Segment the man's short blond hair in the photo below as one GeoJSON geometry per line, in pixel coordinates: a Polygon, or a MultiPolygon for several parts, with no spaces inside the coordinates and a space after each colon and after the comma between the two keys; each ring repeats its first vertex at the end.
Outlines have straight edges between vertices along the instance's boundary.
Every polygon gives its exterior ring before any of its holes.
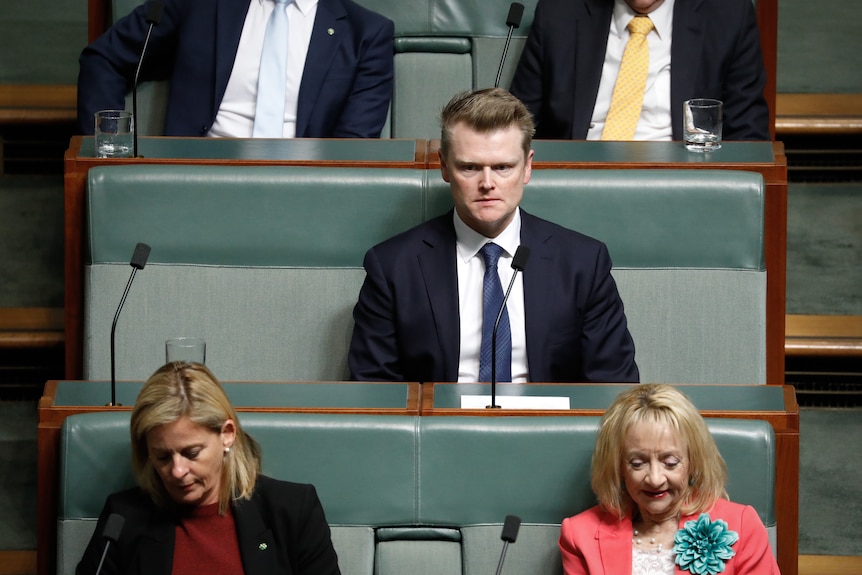
{"type": "Polygon", "coordinates": [[[529,153],[535,130],[535,126],[532,116],[524,104],[517,98],[504,89],[498,88],[488,88],[469,92],[463,92],[453,97],[442,110],[440,119],[441,125],[441,152],[446,158],[451,147],[453,127],[462,122],[472,130],[482,133],[488,133],[516,126],[522,134],[522,145],[525,155],[529,153]]]}

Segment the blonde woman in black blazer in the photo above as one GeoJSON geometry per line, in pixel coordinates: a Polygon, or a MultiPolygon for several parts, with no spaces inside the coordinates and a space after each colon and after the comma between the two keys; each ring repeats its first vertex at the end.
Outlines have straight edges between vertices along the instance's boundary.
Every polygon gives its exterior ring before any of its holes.
{"type": "Polygon", "coordinates": [[[117,541],[109,546],[101,571],[102,575],[277,575],[336,575],[340,572],[323,509],[313,486],[276,480],[260,474],[260,453],[258,444],[242,430],[234,410],[217,380],[204,365],[178,362],[163,365],[146,383],[137,398],[130,423],[133,467],[139,487],[109,495],[92,538],[77,569],[77,575],[95,575],[105,547],[105,528],[123,518],[117,541]]]}

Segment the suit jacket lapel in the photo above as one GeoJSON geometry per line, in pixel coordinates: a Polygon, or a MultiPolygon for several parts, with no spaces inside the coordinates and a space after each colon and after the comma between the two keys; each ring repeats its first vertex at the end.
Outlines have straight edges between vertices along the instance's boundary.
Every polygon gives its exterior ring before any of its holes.
{"type": "Polygon", "coordinates": [[[607,36],[613,9],[613,2],[606,0],[584,0],[584,15],[575,22],[574,36],[577,44],[575,48],[576,59],[574,63],[573,79],[575,87],[574,94],[572,132],[569,137],[579,139],[585,138],[592,116],[597,96],[607,43],[607,36]]]}
{"type": "Polygon", "coordinates": [[[603,515],[605,520],[598,526],[596,534],[598,541],[602,563],[605,572],[623,575],[632,574],[632,526],[631,515],[619,521],[608,513],[603,515]]]}
{"type": "Polygon", "coordinates": [[[173,557],[176,525],[167,513],[155,513],[150,516],[149,523],[143,536],[138,552],[139,573],[153,575],[171,575],[173,564],[173,557]]]}
{"type": "Polygon", "coordinates": [[[439,346],[443,373],[440,381],[457,381],[460,341],[459,306],[457,292],[456,242],[454,228],[452,224],[453,213],[451,209],[446,215],[434,221],[434,225],[430,227],[417,253],[418,264],[425,283],[434,326],[439,346]]]}
{"type": "Polygon", "coordinates": [[[307,128],[311,113],[318,98],[331,63],[341,43],[345,39],[347,31],[344,21],[346,17],[346,12],[339,0],[319,0],[313,28],[298,96],[296,133],[296,137],[303,137],[307,128]]]}
{"type": "MultiPolygon", "coordinates": [[[[254,499],[251,500],[240,500],[234,503],[234,516],[237,529],[241,556],[245,573],[260,575],[278,574],[278,565],[276,541],[271,531],[264,522],[254,499]]],[[[286,565],[287,572],[281,575],[290,575],[290,566],[286,565]]]]}
{"type": "Polygon", "coordinates": [[[212,105],[217,114],[218,103],[222,101],[234,64],[247,12],[251,0],[242,1],[234,0],[218,0],[217,8],[215,48],[215,82],[212,105]]]}
{"type": "Polygon", "coordinates": [[[701,60],[703,38],[702,23],[695,15],[703,0],[696,0],[687,2],[677,1],[674,6],[672,40],[671,51],[671,111],[673,139],[682,140],[682,102],[688,99],[703,96],[698,93],[700,84],[699,68],[701,60]]]}
{"type": "Polygon", "coordinates": [[[555,266],[557,255],[556,251],[550,242],[552,235],[543,231],[534,217],[521,210],[521,243],[532,251],[523,273],[525,321],[525,331],[529,372],[531,381],[539,382],[549,380],[549,374],[542,371],[545,364],[543,353],[546,348],[547,326],[550,322],[550,317],[553,312],[552,298],[551,294],[554,281],[547,279],[556,277],[555,266]]]}

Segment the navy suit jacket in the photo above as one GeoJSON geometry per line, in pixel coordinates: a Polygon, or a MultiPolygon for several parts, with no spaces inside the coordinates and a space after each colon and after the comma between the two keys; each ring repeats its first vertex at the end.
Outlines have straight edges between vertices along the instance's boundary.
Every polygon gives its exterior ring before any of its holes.
{"type": "MultiPolygon", "coordinates": [[[[385,122],[392,94],[394,45],[394,24],[389,20],[348,0],[319,0],[317,11],[298,97],[296,137],[322,138],[379,137],[385,122]]],[[[230,77],[250,0],[165,0],[162,20],[154,28],[140,76],[141,80],[171,80],[165,134],[172,136],[205,136],[213,124],[230,77]]],[[[83,134],[94,132],[93,114],[98,110],[124,108],[124,96],[130,91],[147,30],[145,4],[120,20],[81,53],[78,83],[78,122],[83,134]]]]}
{"type": "MultiPolygon", "coordinates": [[[[384,381],[457,381],[460,341],[456,254],[456,238],[451,211],[373,247],[365,256],[366,279],[354,310],[355,325],[348,359],[352,379],[384,381]]],[[[530,248],[531,255],[523,273],[523,283],[529,380],[537,382],[637,382],[639,375],[634,359],[634,345],[628,330],[622,302],[610,272],[612,263],[604,243],[528,214],[521,210],[521,244],[530,248]]]]}
{"type": "MultiPolygon", "coordinates": [[[[287,482],[260,476],[251,499],[233,501],[233,510],[244,573],[259,575],[336,575],[340,573],[323,509],[313,486],[287,482]]],[[[177,520],[172,512],[158,508],[142,490],[135,488],[109,495],[87,549],[76,570],[76,575],[94,575],[105,547],[105,541],[102,535],[109,514],[117,513],[125,519],[119,540],[110,546],[101,573],[105,575],[171,575],[177,520]]]]}
{"type": "MultiPolygon", "coordinates": [[[[754,8],[751,0],[674,0],[671,52],[671,111],[673,139],[682,140],[682,105],[685,100],[693,98],[714,98],[724,102],[723,140],[770,140],[768,107],[763,96],[766,79],[754,8]]],[[[511,92],[528,106],[537,123],[536,139],[586,139],[596,101],[613,10],[614,0],[540,0],[536,8],[533,24],[511,85],[511,92]]]]}

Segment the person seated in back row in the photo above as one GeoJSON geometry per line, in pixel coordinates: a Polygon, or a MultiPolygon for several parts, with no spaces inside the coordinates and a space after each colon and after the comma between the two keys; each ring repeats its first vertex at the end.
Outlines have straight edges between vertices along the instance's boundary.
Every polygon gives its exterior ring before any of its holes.
{"type": "Polygon", "coordinates": [[[534,19],[511,85],[511,92],[524,102],[536,119],[538,139],[613,140],[683,140],[683,101],[694,98],[721,99],[724,109],[723,140],[771,140],[769,110],[763,94],[766,80],[753,0],[539,0],[534,19]],[[648,72],[636,82],[637,91],[627,81],[619,84],[619,94],[615,89],[627,44],[637,40],[636,29],[639,23],[645,24],[648,47],[648,72]],[[626,108],[633,109],[634,121],[627,122],[626,108]]]}
{"type": "Polygon", "coordinates": [[[511,283],[513,258],[520,245],[532,250],[527,267],[516,278],[498,329],[496,381],[529,382],[637,382],[639,377],[634,344],[628,329],[623,303],[611,273],[612,263],[605,243],[526,213],[519,206],[532,173],[534,121],[522,102],[503,89],[491,88],[455,95],[441,112],[440,160],[442,179],[449,183],[455,208],[368,250],[363,263],[367,274],[354,310],[354,329],[348,357],[351,379],[386,381],[488,382],[492,372],[492,328],[503,302],[503,288],[511,283]]]}
{"type": "Polygon", "coordinates": [[[104,530],[117,514],[122,520],[117,539],[108,547],[100,573],[104,575],[195,575],[216,573],[222,575],[340,575],[338,561],[322,506],[314,486],[272,479],[261,474],[261,456],[259,444],[244,431],[221,385],[203,364],[172,361],[156,371],[143,386],[135,402],[130,422],[133,471],[140,486],[108,496],[91,540],[76,570],[76,575],[95,575],[105,550],[104,530]]]}
{"type": "MultiPolygon", "coordinates": [[[[340,138],[378,138],[385,123],[393,89],[394,22],[349,0],[164,0],[164,12],[153,30],[140,76],[142,80],[171,80],[164,135],[177,136],[340,138]],[[280,22],[286,32],[286,67],[275,74],[264,57],[273,52],[264,44],[273,23],[280,22]],[[271,81],[283,73],[282,83],[271,81]]],[[[94,133],[94,112],[104,109],[123,109],[125,96],[131,89],[147,31],[148,3],[137,7],[81,52],[78,82],[78,125],[83,134],[94,133]]]]}

